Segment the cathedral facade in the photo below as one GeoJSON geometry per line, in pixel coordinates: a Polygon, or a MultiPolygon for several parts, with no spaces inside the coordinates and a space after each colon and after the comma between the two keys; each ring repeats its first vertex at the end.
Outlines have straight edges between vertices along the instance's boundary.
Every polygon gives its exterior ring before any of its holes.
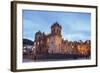
{"type": "Polygon", "coordinates": [[[51,26],[51,33],[46,35],[46,34],[39,31],[35,34],[35,37],[34,46],[37,51],[38,54],[38,52],[41,53],[60,53],[61,52],[62,44],[62,39],[61,30],[62,28],[57,22],[55,23],[51,26]]]}
{"type": "Polygon", "coordinates": [[[85,43],[73,42],[66,40],[63,39],[61,34],[62,26],[60,25],[56,22],[57,23],[55,23],[51,26],[51,30],[50,34],[46,34],[41,32],[41,31],[36,32],[35,37],[34,43],[33,46],[33,50],[35,54],[81,54],[85,55],[90,54],[90,47],[91,49],[90,45],[90,41],[86,41],[85,43]]]}

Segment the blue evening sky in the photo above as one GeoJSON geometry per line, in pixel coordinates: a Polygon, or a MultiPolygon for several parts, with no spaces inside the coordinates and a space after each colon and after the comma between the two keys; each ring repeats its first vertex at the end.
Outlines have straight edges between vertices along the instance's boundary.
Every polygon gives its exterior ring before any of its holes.
{"type": "Polygon", "coordinates": [[[85,41],[86,40],[90,40],[91,38],[91,15],[90,13],[70,12],[62,12],[46,11],[37,11],[27,10],[23,10],[23,38],[28,38],[26,39],[34,40],[35,34],[37,32],[40,30],[40,31],[46,33],[44,34],[49,34],[51,31],[51,25],[56,22],[57,22],[62,26],[62,30],[61,32],[62,36],[65,40],[76,41],[81,40],[85,41]]]}

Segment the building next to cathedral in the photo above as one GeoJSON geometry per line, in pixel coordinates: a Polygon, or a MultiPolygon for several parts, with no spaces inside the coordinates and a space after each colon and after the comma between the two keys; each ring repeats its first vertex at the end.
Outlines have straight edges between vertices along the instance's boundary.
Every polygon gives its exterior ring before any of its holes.
{"type": "Polygon", "coordinates": [[[49,34],[45,34],[45,33],[40,31],[36,32],[35,37],[34,44],[33,45],[33,49],[32,47],[33,51],[33,55],[49,54],[71,54],[86,55],[90,55],[90,53],[91,45],[90,40],[86,40],[85,42],[79,41],[80,42],[74,41],[73,42],[71,41],[65,40],[63,39],[61,34],[62,26],[60,25],[56,22],[57,23],[54,23],[51,27],[51,33],[49,34]]]}

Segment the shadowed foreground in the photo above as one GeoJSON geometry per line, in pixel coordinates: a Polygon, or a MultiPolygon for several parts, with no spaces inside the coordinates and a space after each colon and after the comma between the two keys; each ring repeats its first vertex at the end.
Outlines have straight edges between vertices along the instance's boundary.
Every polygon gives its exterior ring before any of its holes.
{"type": "Polygon", "coordinates": [[[36,57],[29,56],[31,57],[29,58],[28,56],[28,58],[24,56],[23,62],[28,62],[41,61],[54,61],[67,60],[73,60],[86,59],[90,59],[90,56],[82,55],[78,55],[70,54],[72,55],[64,54],[47,54],[45,55],[40,55],[36,57]]]}

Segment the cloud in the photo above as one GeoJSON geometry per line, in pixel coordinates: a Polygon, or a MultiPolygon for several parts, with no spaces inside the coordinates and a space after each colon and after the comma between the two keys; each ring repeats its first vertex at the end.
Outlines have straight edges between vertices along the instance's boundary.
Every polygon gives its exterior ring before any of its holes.
{"type": "Polygon", "coordinates": [[[38,30],[40,26],[36,23],[31,21],[32,20],[24,19],[23,24],[23,37],[26,38],[31,38],[29,39],[34,40],[34,36],[36,35],[34,35],[38,30]]]}
{"type": "Polygon", "coordinates": [[[75,41],[79,41],[80,40],[85,41],[86,40],[90,40],[92,38],[88,35],[87,35],[80,33],[76,33],[72,34],[67,34],[63,35],[64,40],[75,41]]]}
{"type": "Polygon", "coordinates": [[[51,29],[51,25],[57,21],[62,27],[62,35],[64,39],[75,40],[81,40],[90,39],[91,35],[91,22],[90,24],[91,20],[91,15],[88,13],[83,13],[67,12],[59,12],[43,11],[35,11],[25,10],[23,13],[23,37],[32,39],[33,41],[34,39],[35,33],[40,30],[41,31],[47,33],[45,34],[52,32],[50,31],[51,29]]]}

